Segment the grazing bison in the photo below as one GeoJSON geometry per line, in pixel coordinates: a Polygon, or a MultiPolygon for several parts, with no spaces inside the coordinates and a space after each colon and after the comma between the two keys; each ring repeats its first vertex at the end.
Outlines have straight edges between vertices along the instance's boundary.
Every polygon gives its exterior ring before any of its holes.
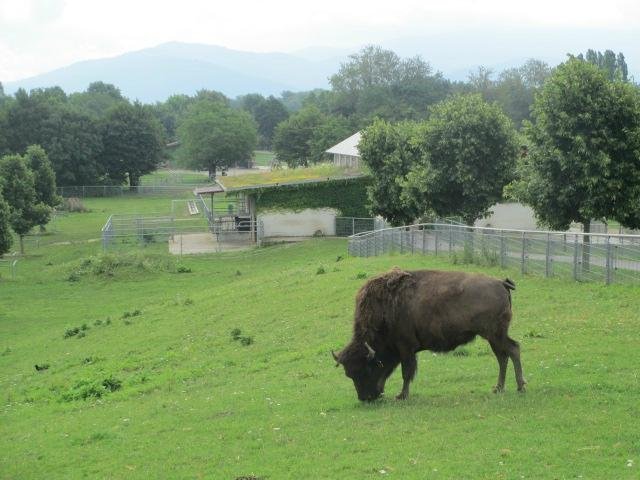
{"type": "Polygon", "coordinates": [[[359,400],[370,401],[381,396],[387,379],[400,363],[402,368],[403,387],[396,399],[407,399],[409,387],[417,369],[416,352],[424,350],[447,352],[469,342],[479,335],[488,341],[498,361],[499,373],[494,392],[501,392],[504,388],[508,358],[512,360],[519,392],[524,391],[525,383],[522,372],[519,344],[507,335],[512,314],[510,290],[515,290],[515,285],[509,278],[502,281],[484,275],[430,270],[404,271],[397,268],[371,279],[361,287],[356,297],[353,339],[341,352],[332,354],[337,363],[344,367],[346,376],[353,380],[359,400]]]}

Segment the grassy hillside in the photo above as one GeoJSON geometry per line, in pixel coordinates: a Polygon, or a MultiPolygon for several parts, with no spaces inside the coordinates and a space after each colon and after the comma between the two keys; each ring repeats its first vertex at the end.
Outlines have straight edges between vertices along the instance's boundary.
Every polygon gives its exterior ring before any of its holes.
{"type": "MultiPolygon", "coordinates": [[[[60,226],[60,234],[76,227],[74,244],[45,246],[21,262],[17,280],[0,279],[0,478],[234,478],[244,475],[259,478],[638,478],[640,443],[637,420],[640,389],[637,360],[638,286],[581,284],[508,274],[515,280],[513,337],[520,341],[528,393],[517,394],[510,364],[505,394],[491,394],[498,366],[487,344],[480,339],[451,355],[420,353],[418,374],[408,402],[392,400],[401,383],[399,371],[389,381],[386,398],[370,405],[357,402],[353,385],[333,363],[329,351],[343,347],[350,337],[354,293],[366,277],[391,267],[461,269],[442,258],[398,256],[373,258],[346,258],[344,240],[320,240],[231,254],[169,258],[161,245],[119,256],[97,256],[98,246],[79,239],[90,236],[91,214],[69,215],[60,226]]],[[[486,269],[489,274],[505,277],[505,271],[486,269]]]]}

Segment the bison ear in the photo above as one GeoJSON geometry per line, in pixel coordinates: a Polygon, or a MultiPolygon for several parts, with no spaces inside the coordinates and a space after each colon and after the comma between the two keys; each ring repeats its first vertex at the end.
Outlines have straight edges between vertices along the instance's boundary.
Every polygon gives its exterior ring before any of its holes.
{"type": "Polygon", "coordinates": [[[338,355],[332,350],[331,349],[331,353],[333,357],[336,362],[336,366],[337,368],[340,364],[341,363],[338,355]]]}

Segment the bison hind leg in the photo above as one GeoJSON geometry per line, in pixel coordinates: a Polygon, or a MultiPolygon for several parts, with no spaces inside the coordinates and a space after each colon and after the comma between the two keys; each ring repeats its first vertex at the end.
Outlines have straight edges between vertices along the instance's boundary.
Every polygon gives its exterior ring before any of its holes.
{"type": "Polygon", "coordinates": [[[510,358],[514,366],[516,380],[518,391],[524,392],[526,383],[523,377],[520,355],[520,348],[518,342],[505,335],[503,338],[492,338],[488,339],[491,347],[497,359],[499,367],[499,372],[497,384],[493,389],[494,393],[502,392],[504,389],[508,359],[510,358]]]}

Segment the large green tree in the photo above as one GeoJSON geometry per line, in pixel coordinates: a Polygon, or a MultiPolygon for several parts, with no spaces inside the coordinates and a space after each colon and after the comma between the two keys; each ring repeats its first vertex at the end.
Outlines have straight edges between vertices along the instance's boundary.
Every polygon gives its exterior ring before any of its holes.
{"type": "Polygon", "coordinates": [[[13,240],[10,229],[10,212],[9,207],[2,195],[2,186],[0,181],[0,258],[5,253],[6,253],[10,250],[13,240]]]}
{"type": "Polygon", "coordinates": [[[634,228],[640,228],[640,94],[637,88],[621,80],[610,81],[607,73],[589,62],[572,58],[557,68],[536,99],[533,109],[533,122],[525,129],[530,143],[528,155],[519,162],[517,179],[512,188],[514,195],[522,201],[532,206],[540,222],[554,229],[566,230],[572,222],[582,223],[587,233],[592,219],[616,220],[624,225],[634,228]]]}
{"type": "Polygon", "coordinates": [[[150,108],[137,102],[133,104],[121,103],[111,108],[104,117],[101,128],[103,147],[100,157],[102,167],[106,172],[111,182],[122,183],[128,180],[130,187],[135,187],[139,185],[140,177],[155,170],[162,160],[164,147],[162,126],[153,114],[150,108]]]}
{"type": "Polygon", "coordinates": [[[24,237],[34,226],[47,224],[50,216],[51,208],[43,203],[37,201],[37,196],[34,183],[34,177],[27,164],[26,160],[21,155],[5,155],[0,160],[0,179],[2,190],[2,194],[9,207],[9,222],[13,230],[20,237],[20,251],[24,254],[24,237]]]}
{"type": "Polygon", "coordinates": [[[56,177],[47,155],[43,148],[38,145],[30,145],[26,151],[24,157],[28,166],[33,174],[34,186],[36,194],[36,202],[45,204],[52,208],[56,206],[60,203],[60,199],[56,192],[56,177]]]}
{"type": "Polygon", "coordinates": [[[488,214],[491,206],[502,199],[504,186],[512,180],[518,148],[516,133],[510,120],[497,105],[485,102],[479,94],[458,95],[431,108],[429,119],[419,131],[417,140],[422,150],[422,156],[412,165],[404,183],[403,196],[405,202],[420,213],[433,213],[439,216],[459,216],[470,226],[475,220],[488,214]]]}
{"type": "Polygon", "coordinates": [[[178,136],[182,144],[183,151],[188,163],[195,168],[207,169],[211,179],[215,179],[216,173],[218,169],[232,166],[238,164],[246,164],[252,156],[257,140],[257,133],[255,124],[249,113],[239,110],[233,109],[226,104],[214,99],[204,99],[196,102],[188,109],[178,127],[178,136]]]}
{"type": "Polygon", "coordinates": [[[386,121],[378,119],[369,127],[364,130],[358,147],[362,160],[369,168],[372,174],[373,181],[367,190],[372,214],[381,216],[394,225],[401,225],[413,222],[419,215],[414,203],[407,205],[402,198],[403,184],[409,171],[421,154],[421,149],[417,141],[418,124],[408,122],[397,124],[392,124],[386,121]]]}

